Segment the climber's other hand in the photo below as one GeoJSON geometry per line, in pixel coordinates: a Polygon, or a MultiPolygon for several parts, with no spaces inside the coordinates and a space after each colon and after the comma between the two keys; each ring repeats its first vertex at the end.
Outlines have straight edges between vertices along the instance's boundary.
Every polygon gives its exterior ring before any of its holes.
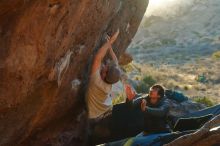
{"type": "Polygon", "coordinates": [[[141,109],[142,111],[146,111],[146,105],[147,103],[145,99],[142,99],[141,104],[141,109]]]}

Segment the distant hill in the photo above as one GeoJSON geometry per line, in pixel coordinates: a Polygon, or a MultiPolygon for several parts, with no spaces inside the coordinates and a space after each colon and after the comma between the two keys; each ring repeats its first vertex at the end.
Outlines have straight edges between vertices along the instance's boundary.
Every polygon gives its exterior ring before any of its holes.
{"type": "Polygon", "coordinates": [[[220,0],[205,0],[201,1],[197,0],[187,0],[187,2],[181,1],[184,3],[178,3],[175,5],[171,5],[166,9],[161,9],[161,12],[154,11],[155,13],[152,12],[151,15],[146,15],[143,21],[141,26],[128,50],[134,57],[137,62],[142,62],[155,63],[155,56],[157,59],[157,63],[169,63],[176,64],[183,63],[186,61],[193,60],[198,57],[210,55],[214,52],[220,49],[220,0]],[[178,57],[172,57],[178,54],[178,57]]]}

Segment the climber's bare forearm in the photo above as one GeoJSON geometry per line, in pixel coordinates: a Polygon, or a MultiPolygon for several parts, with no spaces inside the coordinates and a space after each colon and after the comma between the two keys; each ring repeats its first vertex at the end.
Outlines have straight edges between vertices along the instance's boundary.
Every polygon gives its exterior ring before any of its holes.
{"type": "Polygon", "coordinates": [[[111,45],[109,42],[106,42],[99,50],[97,53],[95,57],[95,61],[98,61],[100,64],[101,62],[107,53],[107,52],[109,49],[111,45]]]}
{"type": "Polygon", "coordinates": [[[118,64],[118,60],[116,54],[114,52],[112,47],[110,47],[109,50],[111,56],[113,61],[117,64],[118,64]]]}
{"type": "Polygon", "coordinates": [[[92,69],[92,73],[96,72],[100,67],[103,59],[110,47],[110,43],[108,42],[106,42],[99,50],[96,55],[93,62],[92,69]]]}

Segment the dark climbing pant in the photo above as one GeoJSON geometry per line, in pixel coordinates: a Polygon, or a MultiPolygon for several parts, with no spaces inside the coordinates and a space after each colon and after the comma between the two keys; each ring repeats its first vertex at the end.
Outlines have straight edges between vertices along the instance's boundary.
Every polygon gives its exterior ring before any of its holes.
{"type": "Polygon", "coordinates": [[[143,118],[144,120],[143,113],[139,110],[137,110],[133,108],[131,108],[129,103],[121,103],[123,104],[118,104],[114,106],[113,106],[112,110],[107,112],[103,115],[98,118],[89,120],[90,126],[90,132],[89,137],[92,144],[98,144],[121,139],[137,135],[139,133],[143,130],[143,118]]]}
{"type": "Polygon", "coordinates": [[[112,110],[110,110],[108,111],[99,117],[94,119],[89,119],[89,141],[90,145],[95,144],[93,145],[97,144],[104,143],[102,142],[108,141],[108,140],[111,135],[110,131],[110,127],[112,119],[112,110]]]}

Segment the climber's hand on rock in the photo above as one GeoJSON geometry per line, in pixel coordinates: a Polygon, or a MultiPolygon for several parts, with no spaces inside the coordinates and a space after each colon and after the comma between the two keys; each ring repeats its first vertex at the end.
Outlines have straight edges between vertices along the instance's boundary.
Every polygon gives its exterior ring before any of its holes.
{"type": "Polygon", "coordinates": [[[141,109],[142,111],[146,111],[146,105],[147,103],[145,99],[142,99],[141,104],[141,109]]]}
{"type": "Polygon", "coordinates": [[[111,44],[113,44],[117,38],[119,34],[119,29],[111,36],[113,37],[109,38],[110,45],[111,44]]]}
{"type": "Polygon", "coordinates": [[[110,36],[108,35],[106,35],[106,38],[107,42],[110,42],[110,36]]]}

